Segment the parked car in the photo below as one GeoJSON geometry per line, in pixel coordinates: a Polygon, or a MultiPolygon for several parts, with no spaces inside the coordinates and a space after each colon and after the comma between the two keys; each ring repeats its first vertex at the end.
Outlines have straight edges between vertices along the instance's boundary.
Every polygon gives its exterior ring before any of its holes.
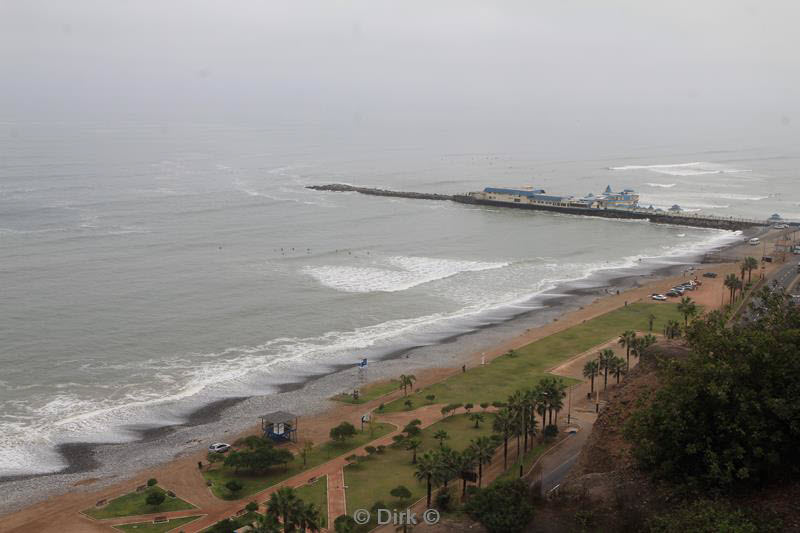
{"type": "Polygon", "coordinates": [[[666,296],[671,297],[677,297],[682,295],[682,292],[679,292],[673,289],[665,293],[666,296]]]}
{"type": "Polygon", "coordinates": [[[209,449],[210,452],[220,453],[224,453],[228,451],[231,447],[229,444],[225,443],[215,443],[210,445],[208,449],[209,449]]]}
{"type": "Polygon", "coordinates": [[[667,300],[667,297],[665,295],[661,294],[653,294],[652,296],[651,294],[651,299],[654,300],[659,301],[663,301],[667,300]]]}
{"type": "Polygon", "coordinates": [[[705,272],[704,274],[703,272],[703,277],[710,278],[715,278],[719,275],[717,273],[713,272],[705,272]]]}

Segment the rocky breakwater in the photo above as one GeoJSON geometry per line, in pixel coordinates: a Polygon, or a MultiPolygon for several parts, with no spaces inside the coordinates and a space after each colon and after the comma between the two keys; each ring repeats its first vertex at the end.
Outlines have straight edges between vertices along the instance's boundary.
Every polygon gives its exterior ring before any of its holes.
{"type": "Polygon", "coordinates": [[[375,188],[360,187],[343,184],[330,184],[326,185],[317,185],[307,186],[308,189],[323,191],[342,192],[356,192],[368,195],[394,197],[414,199],[445,201],[452,200],[452,196],[444,194],[395,191],[375,188]]]}

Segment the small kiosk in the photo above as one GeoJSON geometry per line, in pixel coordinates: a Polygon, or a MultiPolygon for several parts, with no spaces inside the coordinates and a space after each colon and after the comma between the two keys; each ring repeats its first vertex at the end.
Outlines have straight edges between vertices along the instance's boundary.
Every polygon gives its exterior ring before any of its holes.
{"type": "Polygon", "coordinates": [[[276,442],[297,442],[297,416],[291,413],[280,411],[279,411],[260,416],[262,429],[264,437],[268,438],[276,442]]]}

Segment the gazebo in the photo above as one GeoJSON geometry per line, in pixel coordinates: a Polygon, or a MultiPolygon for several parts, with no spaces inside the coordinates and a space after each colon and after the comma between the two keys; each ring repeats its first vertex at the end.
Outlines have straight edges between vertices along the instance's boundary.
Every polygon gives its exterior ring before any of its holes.
{"type": "Polygon", "coordinates": [[[265,438],[269,438],[277,442],[297,442],[297,416],[291,413],[282,411],[277,411],[272,413],[266,414],[260,417],[262,429],[265,438]]]}

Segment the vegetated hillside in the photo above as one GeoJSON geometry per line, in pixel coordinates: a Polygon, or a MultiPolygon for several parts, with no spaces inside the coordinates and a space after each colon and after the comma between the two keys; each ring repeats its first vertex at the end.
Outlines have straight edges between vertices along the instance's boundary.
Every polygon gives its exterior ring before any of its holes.
{"type": "Polygon", "coordinates": [[[720,531],[743,532],[800,531],[800,518],[796,516],[800,493],[799,472],[800,416],[797,381],[800,377],[800,311],[780,295],[764,294],[759,323],[727,328],[721,315],[699,320],[687,332],[688,342],[663,342],[653,347],[608,400],[579,459],[554,500],[538,508],[529,531],[720,531]]]}

